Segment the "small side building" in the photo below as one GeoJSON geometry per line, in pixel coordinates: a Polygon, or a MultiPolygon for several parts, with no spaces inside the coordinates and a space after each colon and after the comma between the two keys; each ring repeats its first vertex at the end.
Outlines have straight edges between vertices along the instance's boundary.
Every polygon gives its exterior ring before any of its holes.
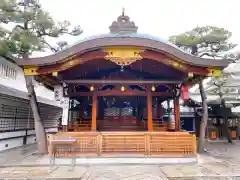
{"type": "MultiPolygon", "coordinates": [[[[22,69],[15,64],[8,60],[0,56],[0,151],[20,146],[27,144],[35,143],[36,139],[34,129],[34,121],[29,104],[25,82],[24,75],[22,69]]],[[[40,109],[40,114],[47,132],[56,132],[58,124],[59,119],[62,113],[62,109],[59,104],[59,103],[53,100],[54,96],[52,92],[43,86],[36,82],[35,84],[35,88],[40,109]]]]}

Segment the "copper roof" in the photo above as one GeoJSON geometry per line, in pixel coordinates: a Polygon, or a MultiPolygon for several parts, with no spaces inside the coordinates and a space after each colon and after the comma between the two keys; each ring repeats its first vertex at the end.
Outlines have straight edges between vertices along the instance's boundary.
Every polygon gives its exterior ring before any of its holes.
{"type": "Polygon", "coordinates": [[[118,17],[117,21],[114,21],[110,27],[110,33],[108,34],[93,36],[88,37],[65,49],[52,55],[47,56],[38,58],[22,59],[17,60],[17,65],[38,65],[42,66],[45,65],[54,64],[65,59],[67,57],[93,50],[100,49],[107,46],[133,46],[144,47],[144,48],[164,53],[182,60],[190,64],[198,66],[209,67],[207,66],[213,67],[217,67],[224,68],[230,63],[226,60],[222,60],[206,59],[194,56],[183,51],[179,48],[173,44],[169,42],[150,35],[136,33],[138,28],[132,20],[131,22],[129,17],[125,15],[124,10],[122,15],[118,17]]]}

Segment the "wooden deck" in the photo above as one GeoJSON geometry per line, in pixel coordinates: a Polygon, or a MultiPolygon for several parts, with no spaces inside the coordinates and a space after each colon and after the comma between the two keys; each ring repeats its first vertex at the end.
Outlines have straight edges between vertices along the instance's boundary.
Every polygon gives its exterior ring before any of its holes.
{"type": "Polygon", "coordinates": [[[111,157],[118,156],[166,156],[171,157],[180,156],[195,155],[196,151],[196,139],[195,135],[190,134],[187,132],[62,132],[55,135],[51,135],[49,142],[49,150],[50,154],[54,154],[57,156],[71,156],[73,153],[78,156],[107,156],[111,157]],[[74,144],[74,151],[72,151],[70,146],[62,146],[60,145],[56,147],[53,143],[55,139],[76,139],[76,144],[74,144]]]}

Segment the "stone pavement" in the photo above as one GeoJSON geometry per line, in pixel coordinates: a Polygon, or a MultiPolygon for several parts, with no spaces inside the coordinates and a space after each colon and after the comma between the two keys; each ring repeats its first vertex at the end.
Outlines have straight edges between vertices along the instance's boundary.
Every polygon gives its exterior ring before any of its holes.
{"type": "Polygon", "coordinates": [[[37,159],[41,159],[44,157],[40,156],[32,155],[35,150],[35,146],[28,146],[0,153],[1,162],[2,167],[0,169],[0,179],[8,178],[9,179],[62,179],[71,179],[94,180],[137,180],[141,179],[158,180],[180,180],[205,179],[209,180],[226,179],[240,179],[240,159],[239,155],[240,144],[238,143],[231,145],[223,143],[210,143],[207,145],[208,153],[198,156],[198,163],[184,164],[147,164],[129,165],[118,164],[107,165],[109,164],[101,165],[84,165],[72,167],[60,165],[50,166],[22,166],[26,160],[34,161],[37,159]],[[11,167],[11,164],[15,164],[16,165],[11,167]]]}
{"type": "Polygon", "coordinates": [[[136,180],[140,179],[153,180],[167,180],[166,177],[158,166],[144,166],[138,165],[140,166],[100,166],[78,167],[72,168],[67,166],[51,167],[39,167],[41,168],[32,167],[26,168],[28,167],[8,168],[2,168],[0,172],[0,178],[6,178],[4,177],[13,178],[17,178],[40,179],[56,179],[63,178],[87,180],[115,180],[119,179],[124,180],[136,180]]]}
{"type": "Polygon", "coordinates": [[[240,145],[240,141],[236,141],[235,143],[231,144],[230,144],[226,142],[217,142],[207,143],[207,149],[210,156],[215,157],[221,159],[225,159],[229,161],[236,162],[240,164],[240,158],[239,153],[240,145]]]}
{"type": "Polygon", "coordinates": [[[14,162],[18,163],[22,161],[36,152],[36,145],[26,145],[28,146],[17,147],[19,148],[14,148],[9,150],[3,151],[0,152],[0,166],[4,165],[8,163],[14,163],[14,162]]]}
{"type": "Polygon", "coordinates": [[[73,168],[69,166],[41,167],[8,167],[0,169],[0,179],[8,178],[9,179],[70,179],[93,180],[146,180],[165,180],[172,179],[170,180],[197,179],[206,179],[210,180],[225,179],[237,179],[237,176],[240,180],[240,167],[238,166],[234,168],[225,168],[223,165],[209,164],[207,166],[203,165],[199,165],[168,165],[164,166],[154,165],[133,165],[129,165],[95,166],[78,166],[73,168]]]}
{"type": "MultiPolygon", "coordinates": [[[[114,158],[116,157],[111,158],[101,157],[85,157],[77,158],[76,161],[76,165],[82,165],[86,166],[93,165],[100,165],[98,164],[105,165],[137,165],[141,164],[142,165],[163,164],[167,164],[190,163],[196,163],[197,161],[196,157],[194,156],[195,157],[181,158],[158,158],[136,157],[122,157],[114,158]]],[[[0,167],[13,166],[49,166],[50,164],[50,157],[47,155],[44,156],[36,154],[36,146],[34,145],[30,145],[32,146],[28,146],[22,147],[12,150],[1,153],[0,152],[0,157],[2,158],[0,162],[0,167]]],[[[55,163],[57,165],[64,165],[64,166],[73,164],[72,163],[72,159],[70,158],[56,158],[55,163]]]]}

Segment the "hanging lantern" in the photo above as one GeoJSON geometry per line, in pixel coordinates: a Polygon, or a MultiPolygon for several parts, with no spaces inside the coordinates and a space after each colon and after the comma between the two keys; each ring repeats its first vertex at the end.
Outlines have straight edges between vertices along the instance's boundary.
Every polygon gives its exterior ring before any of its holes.
{"type": "Polygon", "coordinates": [[[121,91],[125,91],[125,87],[123,85],[121,88],[121,91]]]}
{"type": "Polygon", "coordinates": [[[151,89],[154,93],[156,90],[155,85],[154,87],[153,85],[151,89]]]}
{"type": "Polygon", "coordinates": [[[191,78],[195,75],[191,72],[189,72],[188,75],[189,78],[191,78]]]}
{"type": "Polygon", "coordinates": [[[59,101],[63,98],[64,94],[64,90],[62,86],[58,85],[54,86],[54,97],[56,101],[59,101]]]}
{"type": "Polygon", "coordinates": [[[188,85],[184,85],[183,87],[182,85],[181,94],[183,100],[188,100],[189,98],[189,89],[188,85]]]}
{"type": "Polygon", "coordinates": [[[90,89],[90,91],[94,91],[94,86],[91,86],[90,89]]]}
{"type": "Polygon", "coordinates": [[[57,77],[58,76],[58,72],[54,72],[53,71],[52,76],[57,77]]]}

